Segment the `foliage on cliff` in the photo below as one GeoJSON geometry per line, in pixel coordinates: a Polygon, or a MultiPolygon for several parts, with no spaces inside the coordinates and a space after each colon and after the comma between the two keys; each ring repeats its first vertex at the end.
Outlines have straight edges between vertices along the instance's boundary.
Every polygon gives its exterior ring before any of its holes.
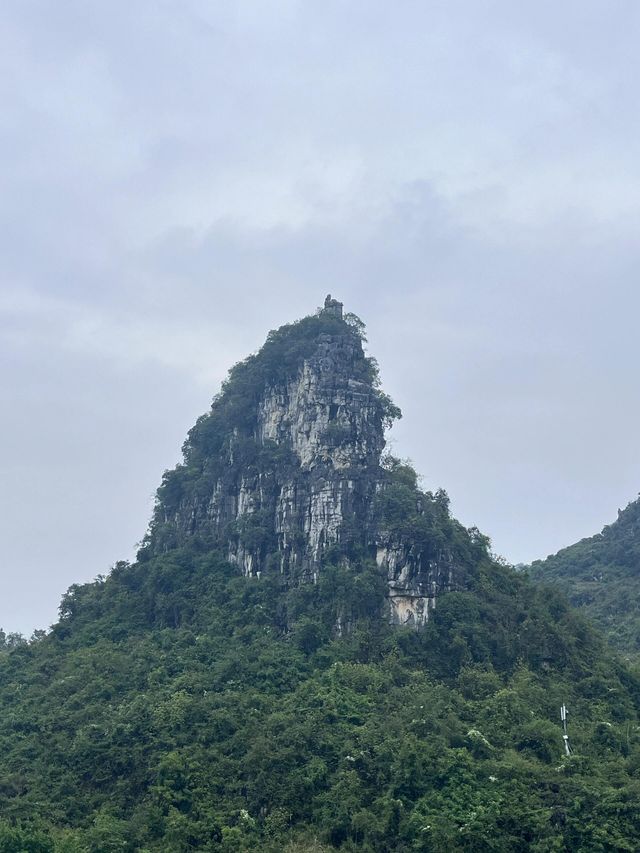
{"type": "Polygon", "coordinates": [[[542,561],[537,561],[528,569],[532,577],[557,586],[566,594],[574,605],[582,609],[600,628],[614,645],[625,654],[637,657],[640,653],[640,500],[636,500],[619,513],[617,520],[604,528],[601,533],[581,541],[542,561]]]}

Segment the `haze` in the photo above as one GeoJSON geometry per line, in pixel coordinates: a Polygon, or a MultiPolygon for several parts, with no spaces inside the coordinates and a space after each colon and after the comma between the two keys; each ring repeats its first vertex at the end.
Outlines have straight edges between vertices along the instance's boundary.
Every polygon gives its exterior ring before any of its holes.
{"type": "Polygon", "coordinates": [[[260,346],[269,329],[314,311],[329,291],[367,322],[370,352],[379,359],[385,389],[403,409],[404,418],[391,433],[393,453],[412,458],[427,488],[446,487],[456,516],[492,536],[494,550],[512,562],[530,561],[601,529],[640,489],[638,384],[640,112],[639,6],[634,2],[462,2],[270,2],[5,0],[0,17],[0,315],[2,491],[0,517],[3,552],[0,626],[27,633],[54,622],[60,596],[71,583],[90,580],[119,559],[130,558],[144,533],[162,471],[178,462],[181,442],[233,363],[260,346]]]}

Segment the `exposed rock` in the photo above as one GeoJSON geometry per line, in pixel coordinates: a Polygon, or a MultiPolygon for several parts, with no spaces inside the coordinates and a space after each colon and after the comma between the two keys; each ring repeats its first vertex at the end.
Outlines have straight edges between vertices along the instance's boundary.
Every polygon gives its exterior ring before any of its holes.
{"type": "Polygon", "coordinates": [[[342,304],[328,296],[317,318],[306,318],[310,339],[303,338],[305,354],[287,371],[262,369],[276,344],[286,356],[289,337],[292,347],[300,345],[300,327],[286,327],[270,337],[264,349],[246,362],[240,402],[255,401],[238,415],[238,372],[233,372],[222,394],[214,402],[211,413],[198,421],[185,446],[185,465],[166,475],[147,544],[152,551],[162,551],[194,536],[223,545],[229,558],[245,575],[256,576],[275,569],[295,582],[316,581],[326,552],[335,547],[343,553],[356,547],[377,561],[389,584],[390,619],[398,623],[423,624],[434,607],[438,593],[452,585],[452,567],[444,555],[435,561],[411,543],[391,539],[377,530],[374,499],[384,487],[385,475],[379,463],[384,445],[384,422],[390,418],[390,402],[375,386],[375,370],[364,354],[358,331],[343,320],[342,304]],[[254,368],[260,381],[247,382],[245,373],[254,368]]]}
{"type": "Polygon", "coordinates": [[[436,559],[428,559],[424,551],[406,541],[390,541],[383,536],[378,539],[376,555],[376,563],[386,574],[389,590],[390,615],[391,621],[397,624],[409,624],[417,626],[427,622],[430,614],[435,608],[438,595],[443,591],[452,589],[454,585],[454,566],[450,555],[444,552],[439,553],[436,559]]]}

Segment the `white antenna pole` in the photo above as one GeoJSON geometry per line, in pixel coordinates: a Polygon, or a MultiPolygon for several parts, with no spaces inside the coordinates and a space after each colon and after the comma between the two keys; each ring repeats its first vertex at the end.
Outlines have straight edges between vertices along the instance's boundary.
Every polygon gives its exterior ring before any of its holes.
{"type": "Polygon", "coordinates": [[[566,705],[563,703],[560,710],[560,715],[563,726],[563,738],[566,756],[571,756],[571,751],[569,743],[569,739],[567,729],[567,712],[566,705]]]}

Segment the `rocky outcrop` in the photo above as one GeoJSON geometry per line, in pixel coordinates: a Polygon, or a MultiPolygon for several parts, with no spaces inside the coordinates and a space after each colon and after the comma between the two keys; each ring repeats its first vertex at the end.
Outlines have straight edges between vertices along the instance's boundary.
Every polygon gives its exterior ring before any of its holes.
{"type": "Polygon", "coordinates": [[[385,487],[380,461],[384,445],[384,425],[397,411],[377,388],[375,366],[366,358],[357,328],[343,320],[342,304],[328,296],[318,316],[271,334],[263,350],[234,372],[209,414],[199,421],[185,445],[185,465],[165,475],[147,545],[153,551],[162,551],[194,537],[224,546],[228,557],[245,575],[260,578],[263,572],[277,570],[295,582],[314,582],[330,549],[344,555],[355,548],[374,559],[388,578],[391,620],[398,623],[425,623],[440,591],[451,584],[451,567],[446,560],[428,560],[417,547],[379,534],[375,512],[376,495],[385,487]],[[300,348],[302,355],[284,370],[280,364],[300,348]]]}
{"type": "Polygon", "coordinates": [[[443,592],[454,588],[454,564],[450,554],[444,551],[439,553],[436,558],[429,559],[423,550],[406,541],[391,539],[383,534],[378,537],[376,553],[376,562],[386,576],[388,585],[389,617],[394,624],[418,626],[427,623],[430,613],[435,609],[437,597],[443,592]]]}

